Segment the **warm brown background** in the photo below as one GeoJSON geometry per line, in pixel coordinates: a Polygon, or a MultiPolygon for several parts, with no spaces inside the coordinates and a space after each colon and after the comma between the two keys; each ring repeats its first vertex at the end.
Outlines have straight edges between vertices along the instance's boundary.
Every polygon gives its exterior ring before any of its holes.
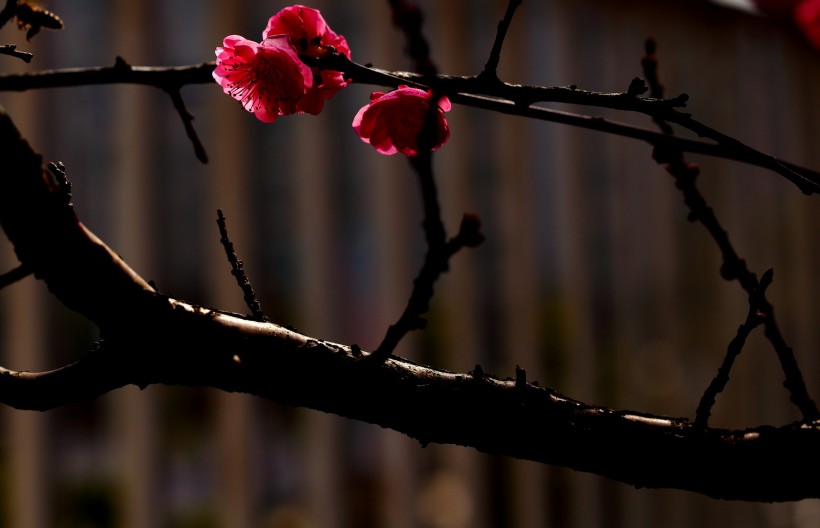
{"type": "MultiPolygon", "coordinates": [[[[5,410],[0,428],[1,527],[30,528],[59,526],[488,528],[493,527],[812,527],[820,517],[818,501],[773,505],[720,502],[687,492],[637,490],[595,476],[490,456],[457,447],[421,446],[397,433],[323,414],[288,408],[249,397],[188,388],[132,387],[90,402],[42,414],[5,410]]],[[[671,178],[651,160],[649,146],[627,139],[457,107],[449,114],[453,138],[435,157],[445,222],[454,231],[462,212],[472,210],[484,218],[486,244],[458,255],[438,288],[427,331],[403,342],[398,353],[443,368],[466,371],[480,362],[488,373],[508,377],[519,364],[535,379],[579,400],[690,418],[746,310],[745,293],[718,277],[719,254],[701,227],[689,223],[671,178]]],[[[166,95],[145,87],[103,86],[0,95],[0,102],[46,159],[63,161],[73,182],[76,208],[84,222],[161,290],[189,301],[245,312],[219,244],[215,208],[225,210],[231,235],[268,316],[312,335],[373,349],[402,308],[423,252],[416,182],[404,158],[378,156],[348,126],[373,87],[353,86],[336,95],[321,116],[290,116],[268,126],[257,122],[215,84],[186,87],[183,92],[212,162],[198,163],[166,95]]],[[[687,91],[696,118],[771,154],[820,169],[820,52],[808,48],[793,30],[768,20],[694,1],[527,0],[519,11],[503,53],[500,74],[507,81],[621,92],[640,71],[643,39],[650,34],[658,38],[662,77],[671,95],[687,91]]],[[[816,399],[820,393],[820,236],[820,197],[806,198],[778,175],[736,163],[691,157],[704,167],[700,187],[753,271],[776,270],[769,296],[816,399]]],[[[13,26],[4,27],[0,39],[36,52],[31,66],[5,56],[0,62],[2,72],[112,64],[117,54],[136,65],[178,65],[213,60],[213,50],[228,33],[259,39],[268,17],[286,4],[278,1],[242,2],[52,0],[48,5],[65,19],[63,32],[42,32],[29,47],[13,26]]],[[[90,348],[96,330],[52,300],[42,284],[30,278],[0,292],[0,351],[5,367],[33,370],[60,366],[90,348]]],[[[481,70],[506,3],[501,0],[423,1],[434,57],[443,73],[472,74],[481,70]]],[[[781,386],[782,377],[771,349],[756,332],[736,367],[728,391],[719,398],[712,423],[726,427],[783,424],[798,418],[781,386]]],[[[333,29],[347,37],[355,61],[407,70],[402,37],[390,26],[386,2],[315,0],[333,29]]],[[[647,118],[590,110],[594,114],[651,127],[647,118]]],[[[7,243],[0,244],[0,272],[16,264],[7,243]]]]}

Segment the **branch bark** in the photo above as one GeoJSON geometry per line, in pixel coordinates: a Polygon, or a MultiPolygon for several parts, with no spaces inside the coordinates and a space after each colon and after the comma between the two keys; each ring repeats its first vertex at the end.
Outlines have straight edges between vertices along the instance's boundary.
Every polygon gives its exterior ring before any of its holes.
{"type": "Polygon", "coordinates": [[[527,381],[522,370],[506,381],[485,375],[480,368],[467,375],[438,370],[393,357],[379,364],[363,361],[360,349],[312,338],[270,323],[193,305],[159,294],[77,219],[63,191],[5,113],[0,110],[0,156],[4,161],[0,182],[0,224],[13,244],[21,263],[47,284],[51,292],[66,305],[94,321],[102,331],[103,342],[74,363],[50,372],[34,373],[0,369],[0,402],[19,409],[47,410],[76,401],[91,399],[126,385],[167,384],[210,387],[260,396],[283,404],[306,407],[394,429],[423,443],[447,443],[472,447],[481,451],[558,465],[605,476],[638,487],[686,489],[718,498],[776,502],[820,496],[820,481],[796,477],[820,471],[820,427],[815,423],[734,431],[697,427],[686,420],[588,405],[527,381]]]}
{"type": "MultiPolygon", "coordinates": [[[[402,84],[434,88],[440,93],[448,96],[453,103],[534,119],[559,123],[641,140],[654,146],[737,161],[769,169],[788,179],[805,194],[820,193],[820,173],[767,155],[696,121],[688,114],[675,110],[685,104],[686,97],[682,95],[671,99],[642,98],[627,93],[603,93],[580,90],[575,87],[544,87],[509,84],[486,76],[457,76],[439,75],[427,86],[428,79],[414,73],[384,70],[355,63],[338,54],[329,54],[321,60],[303,57],[306,63],[323,68],[341,71],[355,83],[394,87],[402,84]],[[536,102],[549,103],[564,103],[612,109],[661,117],[714,141],[704,141],[666,135],[650,130],[602,118],[535,106],[536,102]]],[[[213,83],[213,62],[174,67],[154,67],[132,66],[119,58],[113,66],[107,67],[63,69],[0,75],[0,91],[11,91],[104,84],[141,84],[173,92],[184,85],[213,83]]],[[[184,121],[189,134],[190,121],[184,121]]]]}

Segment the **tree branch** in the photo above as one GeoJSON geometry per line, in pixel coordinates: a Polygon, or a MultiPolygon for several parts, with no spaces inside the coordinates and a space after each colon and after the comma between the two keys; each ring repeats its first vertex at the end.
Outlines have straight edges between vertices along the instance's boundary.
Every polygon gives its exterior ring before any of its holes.
{"type": "MultiPolygon", "coordinates": [[[[707,203],[697,188],[695,181],[700,168],[685,161],[682,152],[671,149],[656,147],[653,156],[657,162],[663,164],[668,173],[674,177],[677,187],[683,195],[685,204],[690,208],[689,220],[701,223],[710,234],[720,250],[723,262],[720,271],[725,280],[737,279],[747,295],[754,299],[761,313],[766,314],[762,321],[765,326],[765,335],[773,345],[785,377],[784,386],[789,392],[790,400],[799,408],[804,420],[809,421],[820,419],[820,413],[815,402],[811,399],[792,350],[786,343],[780,331],[774,316],[774,309],[765,296],[765,290],[772,277],[772,272],[766,272],[759,283],[756,275],[748,269],[745,262],[735,251],[726,232],[722,227],[713,210],[707,203]]],[[[646,54],[642,60],[642,65],[647,76],[653,95],[663,97],[663,86],[656,75],[658,67],[655,41],[648,38],[645,44],[646,54]]],[[[654,119],[666,135],[670,135],[674,132],[663,117],[655,115],[654,119]]],[[[700,405],[696,422],[704,421],[700,405]]]]}
{"type": "Polygon", "coordinates": [[[0,54],[7,55],[20,59],[27,63],[30,63],[33,57],[33,54],[29,52],[23,52],[18,50],[16,45],[9,44],[0,46],[0,54]]]}
{"type": "Polygon", "coordinates": [[[7,272],[0,275],[0,289],[1,289],[23,279],[28,276],[31,275],[32,271],[21,265],[7,272]]]}
{"type": "Polygon", "coordinates": [[[760,501],[785,501],[820,496],[820,484],[814,479],[795,479],[795,474],[813,474],[820,469],[816,448],[820,439],[818,426],[796,424],[736,431],[696,428],[684,419],[654,416],[587,405],[533,384],[436,370],[393,357],[375,368],[365,368],[348,347],[313,339],[272,324],[265,324],[168,300],[164,314],[139,332],[104,341],[103,345],[67,367],[46,373],[21,373],[0,369],[0,401],[18,408],[44,410],[75,401],[84,401],[131,383],[143,387],[154,383],[212,387],[226,391],[247,393],[285,404],[310,408],[394,429],[424,444],[435,443],[463,445],[482,451],[592,472],[638,487],[685,489],[718,498],[760,501]]]}
{"type": "Polygon", "coordinates": [[[770,268],[761,278],[760,285],[755,294],[749,296],[749,309],[744,323],[739,326],[735,336],[729,344],[723,362],[719,368],[717,373],[699,401],[694,422],[696,427],[705,427],[711,414],[711,410],[719,393],[723,391],[729,380],[729,375],[735,360],[741,353],[746,340],[753,330],[765,320],[766,315],[760,310],[761,298],[772,279],[773,272],[770,268]]]}
{"type": "MultiPolygon", "coordinates": [[[[686,152],[738,161],[772,170],[791,181],[805,194],[820,193],[820,173],[760,152],[691,119],[688,115],[673,109],[686,103],[684,95],[669,99],[636,97],[628,93],[605,93],[580,90],[574,87],[536,87],[496,82],[488,83],[476,76],[465,77],[437,75],[434,85],[454,103],[514,115],[575,126],[645,141],[654,146],[663,146],[686,152]],[[665,135],[650,130],[596,117],[531,106],[538,101],[564,103],[636,112],[677,122],[707,137],[714,137],[718,142],[708,142],[665,135]]],[[[165,90],[189,84],[212,84],[213,61],[195,65],[172,67],[108,67],[47,70],[38,72],[0,75],[0,91],[22,91],[33,89],[119,83],[148,85],[165,90]]],[[[353,82],[393,87],[403,84],[426,88],[421,75],[407,72],[393,72],[357,64],[338,54],[329,54],[321,59],[303,58],[308,64],[344,72],[353,82]]]]}
{"type": "Polygon", "coordinates": [[[0,183],[0,221],[22,264],[35,271],[59,300],[98,324],[104,337],[102,344],[68,366],[48,372],[32,373],[0,369],[0,401],[16,408],[44,410],[95,397],[126,385],[167,384],[210,387],[256,395],[284,404],[315,409],[390,428],[426,443],[447,443],[473,447],[484,452],[510,456],[591,472],[639,487],[673,487],[722,498],[762,501],[781,501],[820,496],[820,483],[815,479],[796,479],[793,475],[820,472],[820,457],[816,456],[820,430],[814,423],[740,430],[696,429],[686,419],[647,415],[584,404],[525,380],[521,372],[514,379],[502,380],[481,373],[461,374],[428,368],[394,356],[377,365],[363,365],[355,348],[326,342],[272,324],[193,305],[160,295],[79,222],[59,185],[4,112],[0,111],[0,156],[7,164],[0,183]]]}
{"type": "Polygon", "coordinates": [[[499,64],[501,51],[505,38],[513,17],[516,10],[521,4],[522,0],[509,0],[507,8],[503,19],[499,22],[495,39],[487,62],[480,76],[485,78],[498,80],[497,73],[497,68],[499,64]]]}
{"type": "Polygon", "coordinates": [[[262,322],[269,321],[265,315],[260,303],[246,274],[243,267],[243,263],[236,254],[233,245],[228,235],[226,221],[221,208],[216,211],[218,216],[217,222],[220,234],[220,242],[223,246],[226,256],[231,267],[231,273],[234,277],[243,294],[246,305],[250,310],[254,320],[262,322]]]}

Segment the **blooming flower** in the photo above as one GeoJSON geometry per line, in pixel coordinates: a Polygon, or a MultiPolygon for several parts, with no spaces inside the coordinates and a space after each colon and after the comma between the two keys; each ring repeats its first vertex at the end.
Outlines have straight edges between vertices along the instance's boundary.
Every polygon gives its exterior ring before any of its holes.
{"type": "Polygon", "coordinates": [[[805,0],[795,7],[794,14],[795,22],[802,32],[807,41],[816,48],[820,50],[820,0],[805,0]]]}
{"type": "MultiPolygon", "coordinates": [[[[331,30],[318,10],[299,5],[294,5],[283,9],[270,18],[263,33],[263,39],[276,35],[286,35],[299,54],[320,58],[332,50],[350,58],[350,50],[344,37],[331,30]]],[[[348,84],[341,72],[328,70],[319,71],[317,67],[312,67],[313,83],[298,105],[301,111],[317,115],[322,109],[325,101],[331,98],[335,93],[348,84]]]]}
{"type": "Polygon", "coordinates": [[[269,38],[260,43],[254,42],[237,35],[231,35],[224,39],[223,46],[216,48],[216,67],[212,76],[222,87],[225,93],[240,101],[248,112],[253,112],[259,120],[267,123],[275,121],[278,116],[296,113],[301,110],[299,104],[306,93],[312,86],[312,72],[300,59],[286,37],[281,36],[269,38]]]}
{"type": "MultiPolygon", "coordinates": [[[[402,85],[397,89],[388,93],[372,92],[370,103],[359,110],[352,123],[353,128],[363,141],[370,144],[379,152],[385,155],[391,155],[398,152],[412,157],[420,152],[419,137],[424,128],[432,99],[432,93],[427,91],[402,85]]],[[[450,132],[444,113],[452,108],[449,99],[443,97],[438,100],[438,104],[432,150],[439,149],[449,138],[450,132]]]]}

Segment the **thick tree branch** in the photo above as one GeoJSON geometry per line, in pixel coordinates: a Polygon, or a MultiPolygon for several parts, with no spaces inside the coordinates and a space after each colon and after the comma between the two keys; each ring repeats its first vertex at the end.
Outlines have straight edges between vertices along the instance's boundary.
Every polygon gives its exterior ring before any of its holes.
{"type": "Polygon", "coordinates": [[[394,429],[423,443],[458,444],[483,451],[591,472],[639,487],[686,489],[718,498],[763,501],[781,501],[820,496],[820,484],[814,479],[794,478],[800,474],[813,474],[820,469],[820,457],[816,455],[820,432],[817,426],[797,424],[737,431],[696,428],[687,421],[586,405],[537,385],[430,369],[393,356],[377,367],[364,366],[348,347],[316,340],[271,324],[265,324],[168,300],[165,308],[155,310],[150,326],[138,325],[142,331],[109,340],[70,366],[46,373],[22,373],[0,370],[0,401],[18,408],[48,409],[74,401],[86,400],[131,383],[142,387],[155,383],[209,387],[252,394],[285,404],[311,408],[394,429]]]}
{"type": "Polygon", "coordinates": [[[390,428],[426,443],[448,443],[474,447],[482,451],[558,465],[602,475],[639,487],[673,487],[730,499],[780,501],[820,496],[820,484],[814,479],[796,479],[794,475],[820,472],[820,428],[811,423],[737,431],[696,428],[686,421],[583,404],[518,377],[503,381],[480,373],[460,374],[428,368],[393,356],[377,366],[360,362],[356,349],[315,339],[275,325],[188,304],[159,294],[77,220],[63,191],[5,114],[0,112],[0,156],[6,163],[0,186],[0,222],[23,265],[32,268],[61,302],[90,318],[102,329],[103,343],[71,365],[50,372],[34,373],[0,370],[0,401],[17,408],[42,410],[95,397],[130,383],[142,387],[155,383],[209,387],[257,395],[281,403],[324,411],[390,428]]]}

